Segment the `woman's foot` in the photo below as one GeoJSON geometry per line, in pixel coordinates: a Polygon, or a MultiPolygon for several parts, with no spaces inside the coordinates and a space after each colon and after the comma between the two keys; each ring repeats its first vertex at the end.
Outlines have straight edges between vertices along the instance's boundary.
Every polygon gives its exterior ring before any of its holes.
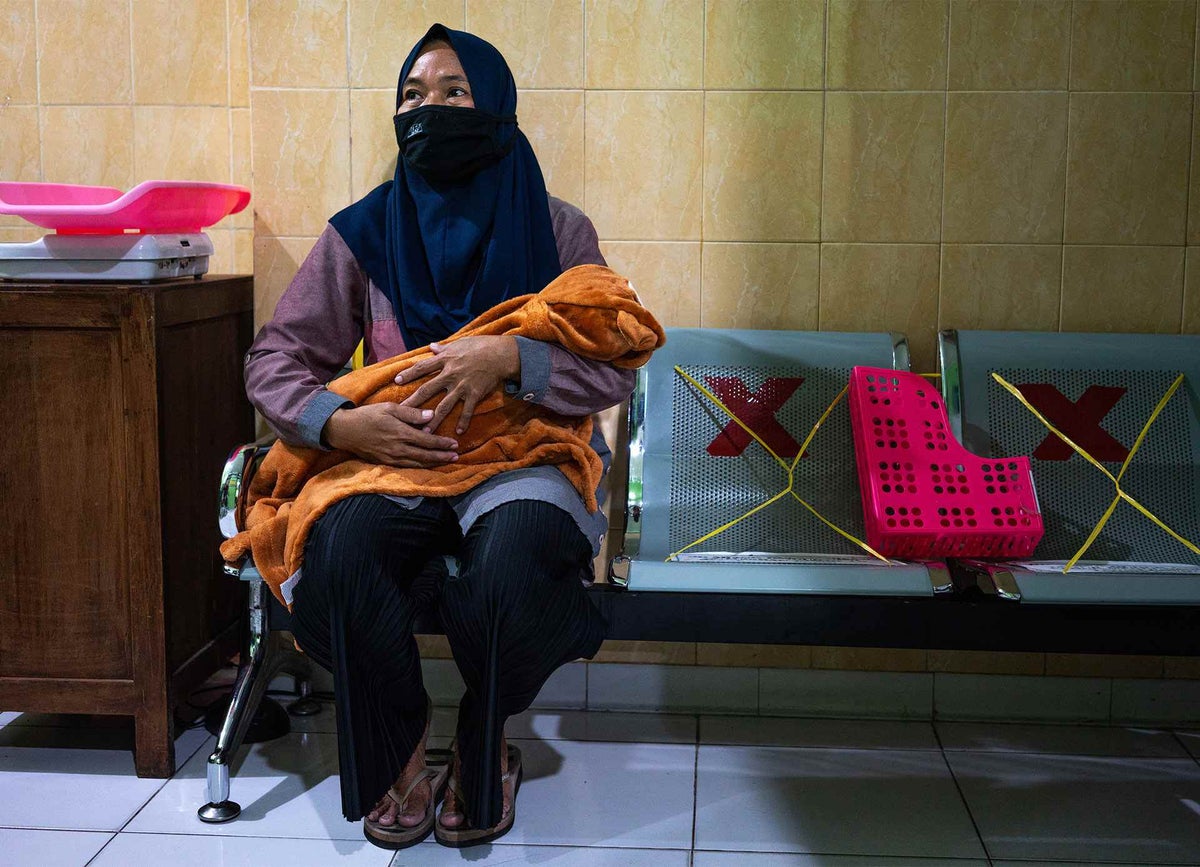
{"type": "MultiPolygon", "coordinates": [[[[401,807],[388,793],[383,796],[367,816],[368,820],[384,826],[398,825],[407,828],[420,824],[426,817],[432,798],[432,792],[429,780],[424,780],[416,785],[401,807]]],[[[415,778],[426,769],[426,748],[430,727],[430,720],[427,716],[426,726],[422,738],[393,787],[397,793],[404,793],[415,778]]]]}
{"type": "MultiPolygon", "coordinates": [[[[456,830],[466,826],[466,818],[457,805],[458,794],[452,785],[446,791],[439,820],[441,826],[449,830],[456,830]]],[[[503,801],[501,823],[506,819],[511,811],[515,795],[516,780],[510,779],[502,783],[503,801]]],[[[502,736],[501,747],[501,771],[502,779],[508,772],[508,750],[506,737],[502,736]]],[[[451,776],[452,780],[461,780],[458,751],[455,747],[451,776]]]]}
{"type": "MultiPolygon", "coordinates": [[[[394,799],[385,794],[367,816],[368,820],[377,822],[383,826],[413,827],[421,823],[427,814],[432,796],[431,786],[428,779],[417,784],[402,806],[397,804],[394,799]]],[[[393,787],[398,792],[404,792],[416,776],[425,770],[425,751],[423,742],[416,749],[393,787]]]]}

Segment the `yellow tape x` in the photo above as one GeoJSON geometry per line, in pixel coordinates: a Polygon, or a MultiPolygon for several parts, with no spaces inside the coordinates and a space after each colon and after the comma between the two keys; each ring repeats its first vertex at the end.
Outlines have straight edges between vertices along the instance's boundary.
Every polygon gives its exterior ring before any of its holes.
{"type": "Polygon", "coordinates": [[[1200,555],[1200,548],[1177,533],[1120,487],[1120,483],[1134,456],[1140,448],[1150,428],[1173,395],[1184,381],[1184,374],[1179,374],[1160,400],[1140,432],[1116,476],[1084,449],[1059,430],[1036,409],[1018,389],[994,371],[992,377],[1034,415],[1043,425],[1112,481],[1117,493],[1081,547],[1064,567],[1063,573],[1068,572],[1088,550],[1109,520],[1119,502],[1124,500],[1195,554],[1200,555]]]}
{"type": "Polygon", "coordinates": [[[679,366],[674,366],[676,373],[701,392],[765,449],[787,474],[787,487],[751,509],[739,517],[717,528],[695,540],[667,557],[668,562],[693,547],[713,538],[774,503],[790,495],[829,528],[885,563],[891,562],[864,542],[834,524],[795,492],[794,472],[798,462],[808,448],[818,430],[847,392],[848,387],[841,390],[814,425],[803,442],[790,465],[782,458],[754,431],[747,425],[710,390],[688,374],[679,366]]]}

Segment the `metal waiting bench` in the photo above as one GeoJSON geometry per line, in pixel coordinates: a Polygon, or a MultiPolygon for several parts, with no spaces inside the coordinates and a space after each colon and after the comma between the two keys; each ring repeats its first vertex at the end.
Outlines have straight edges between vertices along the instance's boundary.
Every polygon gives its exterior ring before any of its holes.
{"type": "MultiPolygon", "coordinates": [[[[609,581],[594,584],[590,597],[606,617],[612,639],[1063,652],[1190,654],[1200,653],[1199,579],[1191,575],[1131,571],[1061,576],[1019,567],[969,563],[877,565],[788,497],[668,562],[667,557],[785,488],[786,473],[675,367],[702,384],[779,451],[792,454],[858,364],[908,370],[907,343],[898,335],[668,329],[668,342],[641,372],[629,408],[630,441],[613,447],[629,456],[628,494],[615,479],[616,498],[624,507],[624,549],[611,562],[609,581]]],[[[1195,495],[1200,459],[1195,383],[1200,381],[1200,338],[947,333],[941,339],[944,399],[968,447],[980,455],[1033,453],[1047,432],[1014,421],[1027,411],[988,383],[993,368],[1022,382],[1055,382],[1064,394],[1098,370],[1124,369],[1151,392],[1151,407],[1171,379],[1161,371],[1185,371],[1191,379],[1158,433],[1187,438],[1178,465],[1150,479],[1181,485],[1192,512],[1146,499],[1170,523],[1195,540],[1195,495]]],[[[251,562],[231,571],[248,585],[248,635],[231,704],[208,767],[208,803],[198,810],[205,822],[229,821],[241,812],[230,796],[230,765],[273,674],[284,670],[303,678],[307,662],[273,631],[288,629],[290,616],[267,590],[251,562]]],[[[862,522],[847,411],[844,401],[830,416],[796,466],[796,492],[843,529],[862,538],[862,522]]],[[[1048,530],[1038,556],[1055,558],[1071,552],[1111,497],[1110,483],[1100,506],[1059,514],[1053,478],[1034,468],[1048,530]]],[[[269,442],[236,448],[225,468],[221,491],[221,530],[231,536],[242,514],[244,492],[269,442]]],[[[1096,552],[1154,556],[1135,541],[1162,533],[1139,515],[1126,536],[1123,522],[1096,552]]],[[[1130,403],[1139,428],[1150,408],[1130,403]]],[[[438,631],[437,623],[418,623],[418,631],[438,631]]],[[[1182,562],[1179,545],[1164,562],[1182,562]]]]}
{"type": "Polygon", "coordinates": [[[1081,562],[1064,575],[1061,567],[1080,547],[1115,495],[1112,482],[1053,434],[991,376],[996,373],[1018,387],[1035,408],[1116,475],[1148,418],[1180,372],[1185,382],[1163,409],[1123,477],[1122,486],[1181,535],[1193,541],[1200,539],[1200,407],[1196,388],[1200,381],[1200,336],[970,331],[945,331],[939,339],[943,394],[955,436],[974,452],[985,456],[1028,455],[1047,532],[1030,561],[999,566],[974,562],[966,564],[988,575],[1001,598],[1032,605],[1200,605],[1200,558],[1122,501],[1081,562]]]}

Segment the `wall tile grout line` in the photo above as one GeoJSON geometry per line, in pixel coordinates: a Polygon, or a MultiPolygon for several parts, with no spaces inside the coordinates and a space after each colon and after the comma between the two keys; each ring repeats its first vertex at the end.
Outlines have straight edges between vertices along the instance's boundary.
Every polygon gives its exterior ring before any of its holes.
{"type": "Polygon", "coordinates": [[[1071,176],[1071,136],[1072,118],[1071,69],[1073,62],[1073,41],[1075,14],[1075,4],[1072,0],[1068,29],[1067,98],[1067,123],[1066,132],[1062,230],[1061,234],[1062,250],[1060,269],[1057,331],[1061,333],[1063,329],[1063,316],[1065,297],[1066,248],[1067,242],[1066,232],[1070,200],[1071,176]]]}
{"type": "MultiPolygon", "coordinates": [[[[232,48],[231,44],[232,36],[230,23],[231,19],[231,3],[235,0],[225,0],[224,7],[225,59],[226,67],[226,103],[228,150],[228,171],[229,183],[235,183],[234,172],[234,140],[233,127],[234,123],[232,85],[232,48]]],[[[235,240],[230,234],[230,272],[237,270],[234,262],[235,254],[235,240]]]]}
{"type": "Polygon", "coordinates": [[[822,331],[821,321],[823,274],[826,149],[828,126],[828,79],[831,0],[824,0],[823,7],[822,62],[822,87],[821,138],[819,158],[818,195],[817,258],[817,282],[815,321],[815,330],[822,331]]]}
{"type": "Polygon", "coordinates": [[[347,2],[345,8],[345,63],[347,82],[345,96],[347,112],[347,135],[349,142],[347,153],[347,164],[348,170],[347,179],[346,202],[350,205],[354,200],[354,168],[353,115],[353,104],[351,87],[352,81],[351,44],[351,25],[350,2],[347,2]]]}
{"type": "Polygon", "coordinates": [[[581,51],[583,86],[581,90],[583,95],[582,102],[583,146],[581,174],[582,178],[582,200],[578,205],[586,214],[588,206],[588,153],[587,116],[588,97],[587,78],[587,34],[588,18],[586,0],[579,0],[581,11],[581,51]]]}
{"type": "MultiPolygon", "coordinates": [[[[1180,304],[1179,325],[1177,333],[1184,334],[1185,314],[1187,307],[1188,275],[1188,264],[1187,245],[1190,233],[1191,188],[1192,184],[1192,173],[1195,169],[1193,162],[1194,147],[1195,143],[1196,97],[1193,92],[1191,114],[1189,120],[1189,146],[1187,154],[1187,168],[1185,180],[1185,185],[1183,239],[1184,248],[1180,304]]],[[[1194,43],[1193,48],[1193,58],[1196,47],[1194,43]]]]}
{"type": "Polygon", "coordinates": [[[951,58],[950,34],[952,22],[953,7],[950,0],[946,0],[945,46],[946,58],[945,81],[946,90],[943,96],[943,147],[941,177],[941,187],[938,247],[938,276],[937,295],[934,313],[934,338],[936,347],[937,334],[944,325],[942,318],[942,306],[944,286],[945,240],[946,218],[947,182],[946,175],[948,160],[949,128],[949,73],[951,58]]]}
{"type": "Polygon", "coordinates": [[[134,67],[134,41],[133,0],[128,0],[127,6],[129,45],[129,98],[128,103],[130,115],[130,128],[132,132],[130,163],[132,170],[132,180],[136,180],[140,175],[140,167],[138,163],[138,120],[139,114],[136,110],[136,91],[137,85],[134,67]]]}
{"type": "MultiPolygon", "coordinates": [[[[654,87],[573,87],[525,86],[518,88],[523,92],[586,92],[619,94],[623,93],[706,94],[761,94],[832,93],[884,95],[953,93],[958,94],[1051,94],[1080,93],[1092,95],[1154,96],[1175,95],[1190,95],[1195,91],[1157,90],[1080,90],[1024,88],[996,90],[891,89],[869,88],[858,89],[836,88],[823,89],[813,88],[738,88],[654,87]]],[[[339,91],[347,88],[337,85],[254,85],[256,90],[339,91]]],[[[391,85],[350,85],[350,91],[391,91],[391,85]]],[[[85,105],[129,104],[89,102],[85,105]]],[[[79,105],[82,103],[45,103],[52,105],[79,105]]]]}
{"type": "MultiPolygon", "coordinates": [[[[235,0],[242,4],[241,14],[245,15],[246,51],[246,71],[247,105],[248,122],[250,126],[250,179],[252,184],[256,175],[253,144],[254,136],[253,94],[255,89],[253,83],[254,60],[253,55],[252,23],[249,6],[250,0],[235,0]]],[[[251,249],[251,271],[255,272],[255,251],[257,247],[257,220],[254,207],[251,205],[251,231],[253,231],[251,249]]]]}
{"type": "Polygon", "coordinates": [[[45,132],[43,120],[43,108],[41,88],[40,14],[39,7],[39,0],[33,0],[34,24],[35,93],[37,108],[35,116],[38,132],[38,181],[46,182],[44,152],[45,132]]]}
{"type": "MultiPolygon", "coordinates": [[[[706,89],[706,57],[708,37],[707,26],[708,0],[704,0],[701,6],[701,93],[700,156],[700,211],[698,279],[699,285],[697,304],[699,326],[705,327],[704,314],[704,245],[706,238],[707,187],[707,164],[706,153],[708,141],[707,114],[708,93],[706,89]]],[[[693,815],[693,845],[694,843],[694,824],[695,818],[693,815]]]]}

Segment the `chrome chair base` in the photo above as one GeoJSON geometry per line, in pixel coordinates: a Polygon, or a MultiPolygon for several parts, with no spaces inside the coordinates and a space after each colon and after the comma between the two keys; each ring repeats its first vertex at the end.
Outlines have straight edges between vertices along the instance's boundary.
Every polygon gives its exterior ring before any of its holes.
{"type": "MultiPolygon", "coordinates": [[[[256,572],[247,580],[249,633],[247,644],[242,653],[241,664],[215,748],[207,763],[207,786],[208,802],[197,811],[201,821],[212,823],[228,822],[240,814],[240,806],[229,799],[230,789],[230,767],[238,750],[242,745],[257,711],[262,704],[270,681],[279,671],[286,671],[305,683],[311,678],[311,662],[296,650],[279,634],[271,635],[269,592],[256,572]]],[[[285,722],[287,715],[276,705],[285,722]]]]}
{"type": "Polygon", "coordinates": [[[198,810],[198,816],[202,822],[212,824],[218,824],[230,821],[238,817],[241,811],[240,805],[235,802],[227,800],[216,804],[211,803],[205,805],[198,810]]]}

